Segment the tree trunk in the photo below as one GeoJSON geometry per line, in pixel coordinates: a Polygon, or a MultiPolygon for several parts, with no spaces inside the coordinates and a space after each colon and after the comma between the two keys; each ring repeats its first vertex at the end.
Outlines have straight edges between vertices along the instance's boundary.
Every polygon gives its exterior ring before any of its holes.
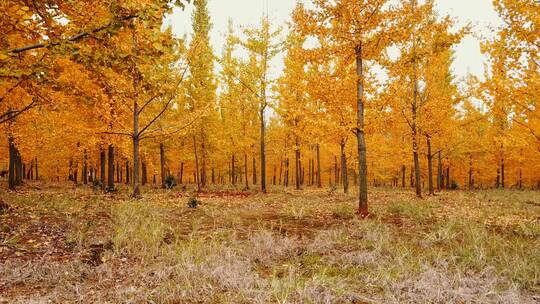
{"type": "Polygon", "coordinates": [[[78,184],[78,164],[76,161],[74,168],[73,181],[75,186],[79,185],[78,184]]]}
{"type": "Polygon", "coordinates": [[[473,169],[473,165],[472,154],[470,154],[469,157],[469,190],[473,190],[474,188],[474,184],[473,169]]]}
{"type": "Polygon", "coordinates": [[[101,189],[104,190],[105,190],[105,186],[106,184],[105,180],[106,172],[106,156],[105,152],[103,148],[101,148],[100,151],[100,175],[101,189]]]}
{"type": "Polygon", "coordinates": [[[247,153],[244,152],[244,171],[245,189],[247,190],[249,189],[248,174],[248,160],[247,153]]]}
{"type": "Polygon", "coordinates": [[[142,184],[143,186],[147,184],[147,168],[145,160],[144,162],[143,160],[141,164],[142,174],[142,184]]]}
{"type": "Polygon", "coordinates": [[[108,176],[107,191],[112,193],[115,189],[114,180],[114,147],[111,143],[108,147],[108,176]]]}
{"type": "Polygon", "coordinates": [[[502,189],[505,189],[505,166],[504,157],[501,157],[501,183],[502,189]]]}
{"type": "Polygon", "coordinates": [[[122,181],[120,172],[121,170],[121,165],[120,167],[119,163],[117,159],[115,167],[116,169],[116,183],[121,183],[122,181]]]}
{"type": "Polygon", "coordinates": [[[441,151],[439,150],[437,154],[438,154],[437,174],[437,188],[439,192],[442,191],[443,186],[442,175],[442,166],[441,151]]]}
{"type": "Polygon", "coordinates": [[[359,44],[356,48],[356,62],[357,84],[357,128],[356,132],[358,148],[358,153],[359,161],[358,165],[359,169],[359,194],[358,192],[359,204],[358,213],[360,217],[366,217],[369,215],[368,206],[368,197],[367,166],[367,155],[365,138],[364,121],[363,80],[363,67],[362,48],[362,44],[359,44]]]}
{"type": "Polygon", "coordinates": [[[232,185],[235,185],[236,183],[236,173],[235,166],[236,168],[235,161],[235,156],[236,155],[232,154],[231,161],[231,181],[232,185]]]}
{"type": "Polygon", "coordinates": [[[253,157],[252,162],[252,181],[255,186],[257,183],[257,174],[256,161],[255,157],[253,157]]]}
{"type": "Polygon", "coordinates": [[[17,184],[15,174],[16,176],[16,149],[13,137],[11,135],[8,137],[9,149],[9,160],[8,181],[8,185],[9,189],[13,190],[16,188],[17,184]]]}
{"type": "Polygon", "coordinates": [[[129,186],[130,181],[129,166],[129,160],[126,160],[126,164],[125,166],[126,174],[125,172],[126,178],[125,182],[127,186],[128,184],[129,186]]]}
{"type": "Polygon", "coordinates": [[[448,188],[451,188],[450,179],[450,166],[448,166],[446,170],[446,183],[448,188]]]}
{"type": "Polygon", "coordinates": [[[183,178],[184,164],[182,161],[181,165],[180,172],[179,184],[183,184],[183,178]]]}
{"type": "Polygon", "coordinates": [[[428,152],[427,150],[428,168],[428,179],[429,195],[434,195],[433,173],[433,158],[431,144],[431,140],[430,136],[427,136],[427,146],[428,152]]]}
{"type": "Polygon", "coordinates": [[[300,190],[301,177],[300,174],[300,156],[299,141],[298,137],[296,137],[296,141],[295,158],[295,188],[296,190],[300,190]]]}
{"type": "Polygon", "coordinates": [[[500,187],[500,168],[501,167],[497,166],[497,173],[496,184],[496,188],[499,189],[500,187]]]}
{"type": "Polygon", "coordinates": [[[207,182],[207,178],[206,161],[207,155],[206,146],[205,142],[206,142],[204,129],[202,135],[201,151],[202,155],[202,162],[201,173],[200,178],[201,188],[206,188],[207,182]]]}
{"type": "MultiPolygon", "coordinates": [[[[261,164],[261,190],[262,194],[267,192],[266,185],[266,159],[265,136],[265,124],[264,111],[265,107],[261,107],[260,114],[260,123],[261,121],[260,130],[260,135],[261,133],[260,142],[260,150],[261,156],[260,154],[261,164]]],[[[263,90],[262,88],[263,94],[264,97],[265,95],[264,88],[263,90]]],[[[263,102],[266,103],[266,100],[263,102]]]]}
{"type": "Polygon", "coordinates": [[[287,158],[285,162],[285,167],[286,165],[285,172],[285,176],[284,180],[285,184],[285,187],[288,187],[289,185],[289,158],[287,158]]]}
{"type": "Polygon", "coordinates": [[[36,156],[35,161],[35,179],[38,180],[39,180],[38,167],[38,160],[36,156]]]}
{"type": "Polygon", "coordinates": [[[164,145],[163,143],[160,143],[160,164],[161,182],[161,186],[162,188],[166,188],[165,182],[166,180],[165,156],[164,145]]]}
{"type": "Polygon", "coordinates": [[[402,165],[402,188],[405,188],[406,186],[406,166],[404,165],[402,165]]]}
{"type": "Polygon", "coordinates": [[[318,143],[316,146],[317,168],[317,187],[320,188],[322,187],[321,170],[320,152],[320,147],[318,143]]]}
{"type": "Polygon", "coordinates": [[[348,190],[349,186],[348,180],[347,163],[345,152],[345,141],[346,140],[342,139],[340,144],[341,156],[341,164],[342,180],[344,192],[346,194],[348,194],[348,190]]]}
{"type": "Polygon", "coordinates": [[[84,151],[84,155],[82,172],[83,178],[83,184],[86,185],[88,184],[88,156],[86,148],[84,151]]]}
{"type": "Polygon", "coordinates": [[[197,187],[198,192],[201,192],[201,185],[199,177],[199,164],[198,153],[196,136],[194,134],[193,136],[193,140],[195,159],[195,168],[194,177],[197,187]]]}
{"type": "Polygon", "coordinates": [[[279,177],[279,185],[283,185],[282,182],[283,165],[284,160],[282,158],[280,161],[279,177]]]}

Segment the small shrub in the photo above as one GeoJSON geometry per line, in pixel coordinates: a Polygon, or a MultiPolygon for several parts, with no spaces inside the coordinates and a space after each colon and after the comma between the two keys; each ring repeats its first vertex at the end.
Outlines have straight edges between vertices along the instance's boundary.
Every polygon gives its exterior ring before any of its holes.
{"type": "Polygon", "coordinates": [[[187,205],[189,206],[187,207],[193,209],[197,208],[200,203],[200,201],[196,198],[195,197],[191,197],[192,198],[189,198],[187,205]]]}
{"type": "Polygon", "coordinates": [[[164,186],[166,189],[170,189],[174,188],[177,184],[174,176],[170,175],[168,176],[167,176],[164,182],[164,186]]]}

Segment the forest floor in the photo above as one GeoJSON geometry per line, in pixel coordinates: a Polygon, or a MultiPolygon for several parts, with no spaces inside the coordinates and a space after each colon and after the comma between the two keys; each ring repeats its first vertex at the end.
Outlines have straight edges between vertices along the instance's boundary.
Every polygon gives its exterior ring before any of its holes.
{"type": "Polygon", "coordinates": [[[540,193],[530,191],[511,191],[445,192],[421,200],[414,197],[409,189],[374,189],[369,192],[373,217],[363,220],[355,218],[355,197],[327,189],[296,191],[279,188],[266,195],[255,193],[212,189],[200,196],[201,204],[196,208],[187,208],[189,193],[145,188],[143,200],[131,201],[126,188],[116,194],[105,195],[88,188],[34,183],[27,185],[14,193],[0,189],[0,198],[10,207],[0,210],[0,303],[524,303],[540,303],[540,193]]]}

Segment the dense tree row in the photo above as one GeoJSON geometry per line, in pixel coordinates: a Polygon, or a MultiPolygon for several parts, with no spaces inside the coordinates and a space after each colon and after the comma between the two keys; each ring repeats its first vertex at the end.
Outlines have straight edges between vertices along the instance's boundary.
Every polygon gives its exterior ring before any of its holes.
{"type": "Polygon", "coordinates": [[[155,183],[194,183],[200,191],[212,184],[230,184],[242,188],[258,188],[265,193],[270,185],[294,186],[297,190],[307,186],[342,185],[344,192],[357,191],[360,216],[368,215],[368,186],[414,187],[417,196],[449,188],[509,188],[540,187],[539,36],[538,2],[527,0],[494,0],[495,6],[504,23],[494,39],[483,41],[483,51],[489,60],[484,79],[458,79],[453,75],[454,47],[474,31],[469,27],[457,29],[451,17],[437,15],[433,1],[341,0],[336,1],[312,0],[309,6],[298,5],[294,11],[286,39],[280,40],[284,32],[264,17],[258,26],[237,32],[231,21],[222,54],[215,54],[209,40],[212,25],[206,0],[194,0],[193,33],[188,42],[174,37],[163,21],[175,6],[183,6],[188,1],[125,1],[113,4],[107,1],[70,1],[52,0],[33,2],[10,0],[0,3],[0,50],[0,140],[5,143],[0,150],[0,169],[8,171],[10,189],[18,185],[25,179],[70,180],[76,184],[92,183],[106,191],[114,191],[116,183],[132,184],[134,197],[140,197],[140,184],[155,183]],[[269,73],[271,60],[282,52],[285,57],[283,74],[276,76],[269,73]]]}

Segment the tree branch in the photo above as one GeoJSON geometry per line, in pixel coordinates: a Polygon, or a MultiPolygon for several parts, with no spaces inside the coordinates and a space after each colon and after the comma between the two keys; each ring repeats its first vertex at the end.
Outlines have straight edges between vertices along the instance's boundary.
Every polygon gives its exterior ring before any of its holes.
{"type": "MultiPolygon", "coordinates": [[[[84,31],[80,33],[70,37],[62,41],[46,43],[47,42],[41,42],[34,44],[16,48],[7,51],[8,54],[18,54],[27,51],[35,49],[52,47],[57,46],[65,42],[74,42],[81,39],[86,38],[93,34],[97,33],[106,29],[110,27],[116,23],[114,20],[104,25],[87,31],[84,31]]],[[[129,15],[119,19],[118,21],[121,22],[127,21],[132,19],[138,17],[138,15],[129,15]]]]}

